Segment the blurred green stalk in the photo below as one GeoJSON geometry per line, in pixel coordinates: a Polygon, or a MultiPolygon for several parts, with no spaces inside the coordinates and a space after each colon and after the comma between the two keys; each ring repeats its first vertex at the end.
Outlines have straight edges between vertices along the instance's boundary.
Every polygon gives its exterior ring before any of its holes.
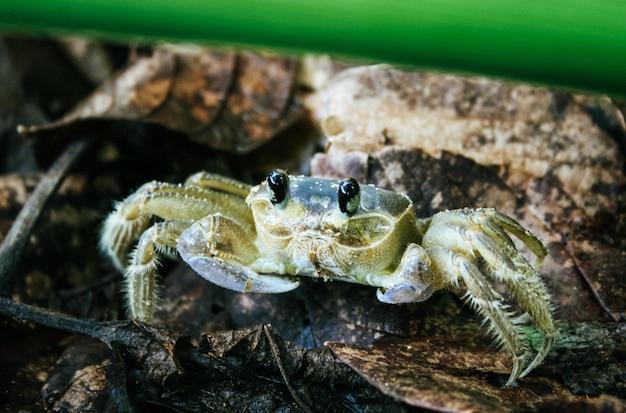
{"type": "Polygon", "coordinates": [[[11,33],[79,34],[124,41],[139,40],[165,40],[271,48],[283,51],[306,51],[361,58],[369,62],[386,62],[423,68],[492,75],[584,90],[593,90],[626,97],[626,2],[619,0],[321,0],[314,1],[276,0],[0,0],[0,30],[11,33]]]}

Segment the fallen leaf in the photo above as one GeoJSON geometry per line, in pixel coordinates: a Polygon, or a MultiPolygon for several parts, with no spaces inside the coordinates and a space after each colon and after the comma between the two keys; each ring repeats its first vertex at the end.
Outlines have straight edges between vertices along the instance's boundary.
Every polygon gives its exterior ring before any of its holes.
{"type": "Polygon", "coordinates": [[[567,249],[575,261],[576,265],[603,308],[611,317],[615,321],[626,321],[626,278],[623,271],[626,267],[626,251],[609,245],[601,240],[589,236],[589,232],[573,230],[570,234],[567,244],[567,249]]]}
{"type": "Polygon", "coordinates": [[[554,398],[565,403],[586,400],[588,395],[606,393],[623,397],[626,391],[624,384],[626,361],[621,354],[624,348],[624,327],[611,323],[559,323],[561,335],[549,357],[536,371],[510,388],[502,388],[510,369],[510,356],[505,352],[494,352],[485,341],[476,335],[477,324],[451,320],[446,317],[432,317],[424,324],[420,324],[413,337],[407,338],[388,336],[378,341],[370,348],[356,345],[330,342],[326,344],[342,362],[346,363],[384,393],[411,405],[430,410],[452,412],[475,411],[521,411],[534,410],[542,401],[554,398]],[[588,354],[588,346],[597,346],[606,350],[592,356],[588,354]],[[554,378],[560,375],[565,384],[554,378]]]}
{"type": "Polygon", "coordinates": [[[303,118],[305,114],[295,93],[298,62],[292,59],[244,52],[239,53],[198,48],[169,48],[156,49],[150,57],[138,57],[129,67],[110,78],[61,119],[47,125],[21,128],[21,134],[36,140],[38,145],[46,145],[45,140],[56,139],[68,129],[84,126],[84,122],[129,120],[159,124],[171,130],[185,134],[192,140],[215,149],[246,153],[258,147],[289,126],[303,118]]]}
{"type": "MultiPolygon", "coordinates": [[[[372,154],[389,145],[398,145],[404,148],[418,148],[434,158],[444,151],[470,158],[479,165],[504,167],[510,172],[519,172],[535,178],[554,176],[560,181],[566,193],[589,215],[614,207],[615,193],[608,191],[591,204],[586,198],[587,192],[599,187],[624,186],[623,160],[616,142],[600,128],[586,110],[591,98],[580,104],[569,95],[523,84],[429,73],[402,71],[385,66],[364,66],[345,70],[333,78],[328,85],[310,96],[306,104],[321,124],[329,143],[329,154],[360,151],[372,154]]],[[[622,119],[621,128],[626,129],[622,119]]]]}
{"type": "Polygon", "coordinates": [[[99,341],[83,337],[72,341],[65,348],[41,390],[42,397],[51,411],[58,411],[63,408],[78,411],[103,411],[109,398],[108,387],[108,378],[111,368],[111,350],[99,341]]]}

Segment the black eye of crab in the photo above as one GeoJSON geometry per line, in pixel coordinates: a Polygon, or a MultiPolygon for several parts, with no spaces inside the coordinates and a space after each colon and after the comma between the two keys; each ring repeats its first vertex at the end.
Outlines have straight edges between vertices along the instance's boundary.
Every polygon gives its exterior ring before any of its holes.
{"type": "Polygon", "coordinates": [[[338,202],[341,212],[346,214],[350,216],[354,215],[358,208],[360,204],[360,188],[358,183],[355,179],[351,178],[341,182],[339,186],[338,193],[338,202]]]}
{"type": "Polygon", "coordinates": [[[289,194],[289,178],[285,171],[278,169],[276,169],[269,174],[267,178],[267,186],[268,188],[270,201],[277,207],[281,209],[285,209],[289,194]]]}

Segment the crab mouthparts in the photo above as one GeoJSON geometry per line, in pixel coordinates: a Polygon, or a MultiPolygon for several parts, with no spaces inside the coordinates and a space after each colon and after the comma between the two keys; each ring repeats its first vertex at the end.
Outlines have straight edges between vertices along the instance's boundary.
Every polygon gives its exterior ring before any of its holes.
{"type": "Polygon", "coordinates": [[[308,235],[299,237],[294,242],[294,246],[292,252],[292,259],[297,268],[299,268],[299,273],[303,275],[316,276],[330,272],[337,274],[341,274],[341,269],[334,250],[330,242],[323,237],[319,236],[317,237],[308,235]]]}

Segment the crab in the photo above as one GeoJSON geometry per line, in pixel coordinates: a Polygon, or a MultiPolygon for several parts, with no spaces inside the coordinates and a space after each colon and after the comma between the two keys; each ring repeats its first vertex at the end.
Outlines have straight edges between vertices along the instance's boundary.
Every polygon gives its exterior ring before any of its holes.
{"type": "Polygon", "coordinates": [[[446,210],[424,219],[415,216],[412,202],[406,195],[368,185],[359,185],[355,179],[339,180],[289,175],[281,170],[273,170],[265,181],[254,187],[217,175],[202,172],[189,177],[184,184],[149,182],[118,204],[105,221],[100,246],[125,275],[130,317],[150,323],[158,300],[157,270],[159,254],[178,255],[195,271],[210,282],[238,292],[281,293],[297,288],[303,276],[376,286],[377,299],[390,305],[425,301],[436,291],[447,288],[458,292],[481,315],[495,338],[513,357],[513,366],[507,385],[526,375],[543,361],[556,337],[549,294],[539,274],[517,248],[507,233],[514,235],[536,256],[538,265],[548,253],[541,241],[513,219],[490,208],[446,210]],[[544,338],[537,351],[532,349],[522,330],[528,324],[534,325],[544,338]],[[516,301],[520,311],[513,311],[495,286],[501,283],[516,301]],[[128,253],[138,237],[136,248],[128,253]]]}

